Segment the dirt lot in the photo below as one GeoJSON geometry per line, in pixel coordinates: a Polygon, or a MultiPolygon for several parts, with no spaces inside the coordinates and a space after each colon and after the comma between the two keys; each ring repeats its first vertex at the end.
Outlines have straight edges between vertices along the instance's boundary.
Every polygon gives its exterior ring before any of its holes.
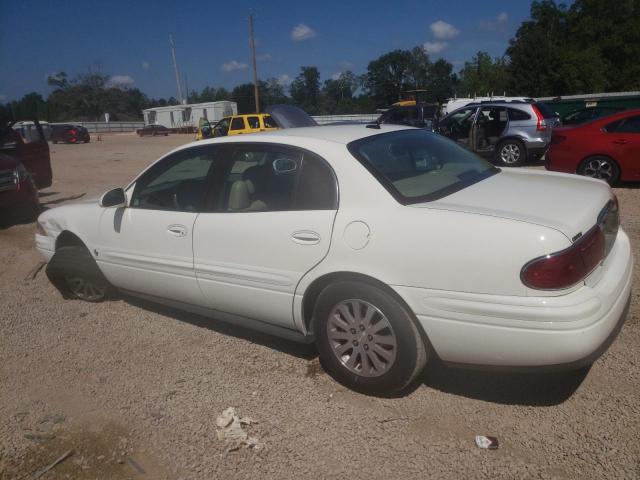
{"type": "MultiPolygon", "coordinates": [[[[640,297],[635,293],[625,328],[607,354],[581,375],[512,375],[434,368],[427,369],[422,383],[406,396],[394,399],[369,398],[344,389],[322,371],[312,347],[304,347],[202,318],[128,300],[93,305],[76,301],[63,301],[42,272],[33,276],[32,270],[40,260],[33,247],[34,224],[0,229],[0,479],[24,478],[71,449],[74,454],[45,475],[49,479],[76,478],[223,479],[248,478],[489,478],[493,479],[554,478],[640,478],[640,297]],[[228,446],[216,436],[216,417],[229,405],[258,422],[246,428],[265,445],[262,449],[228,452],[228,446]],[[501,442],[498,451],[479,450],[474,444],[475,434],[496,435],[501,442]]],[[[40,194],[46,209],[75,199],[98,195],[110,187],[124,185],[145,165],[173,147],[191,140],[189,135],[139,139],[132,135],[113,135],[87,145],[52,145],[54,185],[40,194]]],[[[622,224],[631,237],[636,259],[640,245],[640,192],[637,186],[616,189],[622,208],[622,224]]]]}

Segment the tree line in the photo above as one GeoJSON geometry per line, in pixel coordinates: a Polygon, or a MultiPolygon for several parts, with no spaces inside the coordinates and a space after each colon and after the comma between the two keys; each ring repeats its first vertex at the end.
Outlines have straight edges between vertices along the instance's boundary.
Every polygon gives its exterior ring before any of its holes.
{"type": "MultiPolygon", "coordinates": [[[[261,108],[278,103],[292,103],[313,114],[370,113],[394,103],[402,91],[414,89],[427,89],[425,101],[441,102],[455,95],[459,97],[503,93],[521,96],[550,96],[602,92],[640,90],[640,4],[640,0],[575,0],[569,7],[554,0],[538,0],[531,3],[530,19],[521,23],[502,57],[492,58],[487,52],[479,51],[456,73],[451,63],[443,59],[433,61],[421,46],[406,50],[398,49],[384,54],[369,63],[366,72],[360,76],[348,70],[323,81],[317,66],[302,66],[298,75],[288,86],[274,78],[258,81],[261,108]]],[[[112,120],[140,120],[143,108],[178,104],[175,98],[152,99],[137,89],[112,84],[108,76],[97,73],[83,74],[71,79],[63,72],[49,77],[48,82],[53,90],[46,99],[34,91],[20,99],[0,106],[1,121],[37,118],[53,121],[102,119],[103,112],[109,112],[112,120]]],[[[239,112],[246,113],[254,111],[254,88],[252,83],[244,83],[230,90],[208,86],[200,91],[188,92],[188,102],[193,103],[224,100],[237,101],[239,112]]]]}

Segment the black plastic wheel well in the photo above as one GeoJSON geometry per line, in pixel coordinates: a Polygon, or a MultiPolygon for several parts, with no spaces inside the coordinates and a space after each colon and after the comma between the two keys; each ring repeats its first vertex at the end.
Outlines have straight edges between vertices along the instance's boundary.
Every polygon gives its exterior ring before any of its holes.
{"type": "Polygon", "coordinates": [[[310,286],[306,289],[303,299],[303,320],[306,328],[309,333],[313,333],[313,315],[316,302],[321,292],[329,285],[338,282],[350,281],[368,284],[384,291],[389,294],[406,308],[413,315],[412,311],[401,296],[389,286],[373,277],[359,273],[351,272],[335,272],[321,276],[313,281],[310,286]]]}
{"type": "Polygon", "coordinates": [[[66,230],[61,232],[58,236],[56,240],[56,250],[61,247],[70,246],[76,246],[87,247],[78,236],[69,231],[66,230]]]}

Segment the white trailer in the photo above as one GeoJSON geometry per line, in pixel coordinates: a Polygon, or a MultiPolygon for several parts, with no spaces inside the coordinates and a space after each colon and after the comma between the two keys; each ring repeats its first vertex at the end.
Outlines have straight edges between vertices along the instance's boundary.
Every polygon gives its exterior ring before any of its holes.
{"type": "Polygon", "coordinates": [[[216,122],[224,117],[237,114],[237,106],[236,102],[228,101],[218,101],[216,102],[208,102],[193,104],[187,104],[152,108],[143,110],[143,114],[145,125],[162,125],[168,128],[177,128],[196,127],[200,118],[205,118],[212,122],[216,122]]]}

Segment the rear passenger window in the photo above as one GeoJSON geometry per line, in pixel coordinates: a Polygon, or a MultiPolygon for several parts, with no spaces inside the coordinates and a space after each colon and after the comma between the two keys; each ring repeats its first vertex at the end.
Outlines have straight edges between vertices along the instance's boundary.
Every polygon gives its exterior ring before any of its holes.
{"type": "Polygon", "coordinates": [[[330,167],[320,158],[306,151],[303,156],[302,168],[297,188],[296,203],[296,209],[301,210],[332,210],[337,208],[337,191],[336,180],[330,167]]]}
{"type": "Polygon", "coordinates": [[[509,120],[514,121],[518,121],[527,120],[531,119],[531,117],[528,113],[521,110],[510,108],[509,107],[508,112],[509,120]]]}
{"type": "Polygon", "coordinates": [[[257,144],[237,147],[229,160],[218,204],[214,209],[218,211],[239,212],[253,212],[307,210],[331,210],[337,208],[337,187],[335,178],[331,169],[322,159],[311,153],[293,148],[270,145],[257,144]]]}
{"type": "Polygon", "coordinates": [[[244,123],[244,119],[240,117],[233,118],[233,119],[231,123],[231,130],[242,130],[245,128],[244,123]]]}
{"type": "Polygon", "coordinates": [[[259,119],[257,116],[250,116],[252,117],[247,117],[247,122],[249,126],[249,128],[254,129],[258,129],[260,128],[259,119]]]}
{"type": "Polygon", "coordinates": [[[615,130],[616,133],[640,133],[640,116],[636,116],[634,117],[626,118],[615,130]]]}
{"type": "Polygon", "coordinates": [[[277,128],[278,126],[270,116],[264,116],[263,119],[264,124],[265,128],[277,128]]]}

